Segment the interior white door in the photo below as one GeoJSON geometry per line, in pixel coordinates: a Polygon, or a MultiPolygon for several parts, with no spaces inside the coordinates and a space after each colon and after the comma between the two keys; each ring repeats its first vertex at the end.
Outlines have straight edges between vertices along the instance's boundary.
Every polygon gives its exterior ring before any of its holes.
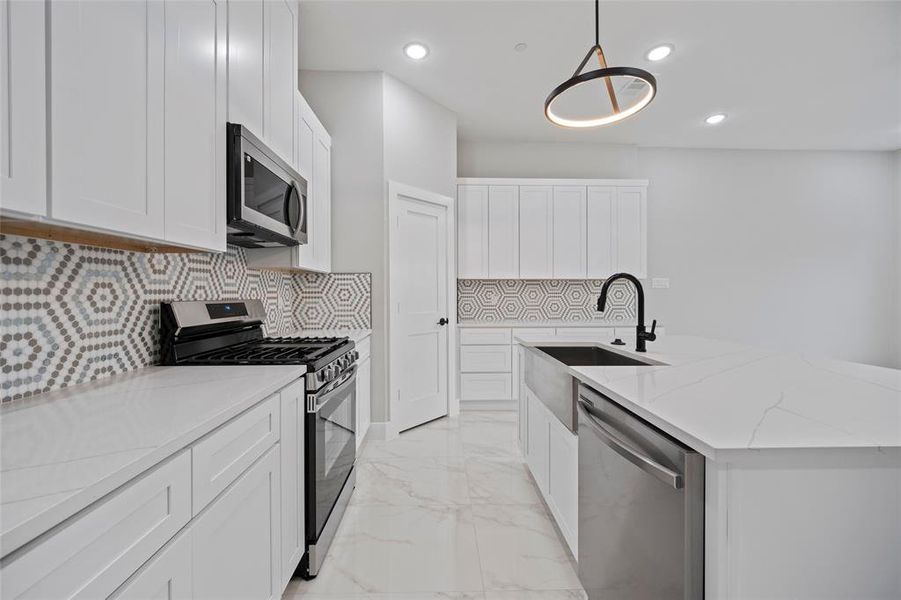
{"type": "Polygon", "coordinates": [[[448,414],[448,257],[450,242],[448,222],[448,206],[433,203],[418,197],[411,191],[397,193],[396,198],[392,197],[391,268],[392,340],[391,362],[393,402],[391,419],[401,431],[448,414]]]}

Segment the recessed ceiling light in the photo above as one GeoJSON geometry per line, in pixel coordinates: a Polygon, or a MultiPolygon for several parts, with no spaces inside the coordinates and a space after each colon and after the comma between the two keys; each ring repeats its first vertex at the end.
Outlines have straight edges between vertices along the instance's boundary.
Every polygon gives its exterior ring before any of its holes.
{"type": "Polygon", "coordinates": [[[514,46],[514,50],[517,52],[523,52],[528,49],[528,45],[525,43],[518,43],[514,46]]]}
{"type": "Polygon", "coordinates": [[[705,122],[710,125],[716,125],[722,123],[726,119],[727,115],[723,113],[717,113],[709,116],[705,119],[705,122]]]}
{"type": "Polygon", "coordinates": [[[404,54],[408,57],[415,60],[423,60],[429,53],[429,49],[424,44],[417,42],[411,42],[404,46],[404,54]]]}
{"type": "Polygon", "coordinates": [[[647,60],[652,61],[659,61],[664,59],[670,55],[674,48],[671,44],[665,44],[653,48],[646,53],[647,60]]]}

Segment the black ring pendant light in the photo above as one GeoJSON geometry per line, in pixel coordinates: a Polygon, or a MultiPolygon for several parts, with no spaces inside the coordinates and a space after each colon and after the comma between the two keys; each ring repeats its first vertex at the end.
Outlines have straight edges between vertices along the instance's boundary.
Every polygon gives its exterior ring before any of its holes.
{"type": "Polygon", "coordinates": [[[647,106],[654,99],[657,89],[657,84],[654,76],[642,69],[630,67],[608,67],[603,51],[599,43],[599,0],[595,0],[595,42],[570,78],[552,90],[545,102],[544,110],[546,118],[556,125],[572,128],[587,128],[613,124],[635,114],[647,106]],[[554,113],[553,108],[554,102],[565,92],[579,85],[603,77],[613,112],[607,115],[582,119],[567,118],[554,113]],[[630,77],[647,83],[647,92],[633,104],[624,110],[620,109],[611,77],[630,77]],[[592,71],[581,73],[593,54],[596,54],[601,68],[592,71]]]}

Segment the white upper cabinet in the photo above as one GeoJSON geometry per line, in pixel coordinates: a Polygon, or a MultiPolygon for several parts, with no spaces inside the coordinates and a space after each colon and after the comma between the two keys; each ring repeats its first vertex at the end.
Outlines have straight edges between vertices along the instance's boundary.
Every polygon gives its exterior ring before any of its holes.
{"type": "Polygon", "coordinates": [[[616,224],[615,228],[617,237],[616,249],[617,253],[617,261],[616,270],[628,272],[642,278],[647,277],[647,233],[646,218],[647,196],[646,187],[621,187],[617,189],[616,206],[616,224]]]}
{"type": "Polygon", "coordinates": [[[46,70],[45,3],[26,0],[4,0],[0,5],[0,47],[3,51],[0,61],[0,208],[43,216],[47,214],[46,163],[46,70]]]}
{"type": "Polygon", "coordinates": [[[587,204],[587,242],[588,246],[587,265],[587,277],[592,278],[605,278],[615,272],[615,248],[616,242],[614,218],[616,199],[616,187],[610,186],[589,186],[587,204]]]}
{"type": "Polygon", "coordinates": [[[646,188],[642,186],[588,186],[588,278],[605,278],[616,272],[628,272],[640,278],[647,277],[647,250],[646,214],[647,204],[646,188]]]}
{"type": "Polygon", "coordinates": [[[229,0],[228,7],[229,14],[228,23],[228,121],[246,126],[255,135],[263,139],[264,133],[264,0],[229,0]]]}
{"type": "Polygon", "coordinates": [[[487,278],[489,263],[488,256],[489,242],[488,218],[489,214],[488,185],[463,185],[458,187],[457,211],[458,235],[458,277],[465,279],[487,278]]]}
{"type": "Polygon", "coordinates": [[[505,278],[534,279],[570,279],[605,278],[618,271],[627,271],[641,278],[647,277],[647,180],[579,180],[463,178],[458,181],[458,277],[462,279],[505,278]]]}
{"type": "Polygon", "coordinates": [[[264,79],[264,97],[267,105],[264,115],[263,134],[272,148],[289,164],[296,164],[296,158],[293,154],[296,130],[294,118],[295,112],[294,104],[297,87],[297,29],[296,2],[291,0],[267,0],[265,4],[265,34],[266,39],[264,79]]]}
{"type": "Polygon", "coordinates": [[[165,238],[171,242],[220,250],[226,250],[224,202],[226,174],[225,142],[226,98],[226,36],[227,14],[225,0],[167,1],[165,16],[165,189],[165,238]]]}
{"type": "Polygon", "coordinates": [[[586,277],[587,239],[586,218],[586,188],[582,186],[555,186],[553,192],[553,230],[554,234],[553,249],[553,277],[559,279],[580,279],[586,277]]]}
{"type": "Polygon", "coordinates": [[[312,203],[314,210],[312,217],[312,221],[308,219],[308,227],[313,236],[312,244],[313,260],[316,270],[329,272],[331,268],[331,139],[323,128],[315,137],[313,157],[312,195],[312,203]]]}
{"type": "Polygon", "coordinates": [[[488,217],[488,241],[489,245],[488,256],[489,265],[488,270],[488,277],[495,279],[517,278],[520,272],[519,261],[519,191],[518,186],[489,186],[488,217]]]}
{"type": "Polygon", "coordinates": [[[52,218],[128,234],[160,239],[164,236],[163,171],[164,115],[164,3],[152,1],[107,2],[73,0],[46,4],[50,14],[52,206],[52,218]]]}
{"type": "Polygon", "coordinates": [[[519,216],[519,265],[520,277],[526,279],[545,279],[553,277],[553,188],[549,186],[519,186],[520,211],[519,216]]]}

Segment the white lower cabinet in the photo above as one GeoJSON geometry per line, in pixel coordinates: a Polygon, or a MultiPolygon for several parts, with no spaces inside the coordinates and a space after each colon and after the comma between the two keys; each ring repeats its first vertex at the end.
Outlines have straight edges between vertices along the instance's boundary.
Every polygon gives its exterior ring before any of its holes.
{"type": "Polygon", "coordinates": [[[358,367],[356,385],[356,398],[357,424],[355,432],[357,449],[359,449],[365,438],[371,423],[371,359],[367,356],[359,360],[358,367]]]}
{"type": "Polygon", "coordinates": [[[276,599],[281,596],[280,551],[281,530],[279,480],[279,444],[273,447],[250,468],[203,513],[192,526],[193,540],[192,544],[193,598],[216,600],[276,599]]]}
{"type": "Polygon", "coordinates": [[[524,450],[527,465],[573,555],[577,557],[578,543],[578,437],[569,430],[553,415],[527,386],[522,385],[521,391],[524,398],[520,403],[520,422],[525,423],[528,438],[524,450]]]}
{"type": "Polygon", "coordinates": [[[282,390],[280,397],[281,405],[280,426],[281,434],[280,438],[282,547],[281,582],[284,587],[289,582],[305,551],[305,524],[304,505],[305,483],[304,471],[305,463],[305,421],[306,413],[304,380],[300,380],[282,390]]]}
{"type": "Polygon", "coordinates": [[[192,531],[188,529],[180,534],[154,557],[113,595],[112,600],[188,600],[192,598],[193,591],[192,562],[192,531]]]}

